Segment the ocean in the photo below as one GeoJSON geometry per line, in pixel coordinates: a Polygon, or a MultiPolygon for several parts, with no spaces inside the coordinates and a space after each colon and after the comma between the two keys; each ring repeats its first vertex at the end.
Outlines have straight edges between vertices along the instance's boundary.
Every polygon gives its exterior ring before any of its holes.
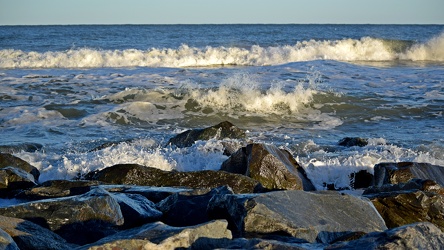
{"type": "Polygon", "coordinates": [[[55,179],[69,179],[119,163],[135,163],[167,170],[188,171],[217,170],[226,158],[221,140],[198,141],[190,148],[177,148],[166,144],[171,137],[188,129],[202,128],[228,121],[247,131],[248,141],[272,144],[287,149],[304,168],[318,190],[326,189],[324,183],[333,183],[339,188],[349,188],[349,174],[361,170],[372,171],[376,163],[408,161],[423,162],[444,166],[444,25],[231,25],[114,25],[0,26],[0,151],[14,154],[38,168],[41,173],[40,182],[55,179]],[[367,146],[340,147],[337,142],[346,137],[358,137],[368,139],[367,146]],[[119,143],[114,146],[93,150],[105,143],[119,143]]]}

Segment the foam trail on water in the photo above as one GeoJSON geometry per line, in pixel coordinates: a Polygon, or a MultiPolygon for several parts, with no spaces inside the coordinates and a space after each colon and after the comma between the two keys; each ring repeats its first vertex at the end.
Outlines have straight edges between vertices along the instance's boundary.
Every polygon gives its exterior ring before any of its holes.
{"type": "Polygon", "coordinates": [[[300,41],[293,45],[284,45],[272,47],[262,47],[255,44],[249,48],[231,47],[214,47],[208,46],[204,48],[191,47],[185,44],[176,49],[170,48],[153,48],[146,50],[133,49],[117,50],[104,50],[88,48],[72,49],[65,51],[32,52],[10,49],[0,50],[0,68],[86,68],[109,67],[194,67],[218,65],[233,65],[250,66],[277,65],[292,62],[317,60],[358,61],[382,61],[403,60],[444,62],[444,33],[424,43],[411,46],[412,42],[404,41],[397,41],[366,37],[359,39],[327,40],[318,40],[300,41]]]}

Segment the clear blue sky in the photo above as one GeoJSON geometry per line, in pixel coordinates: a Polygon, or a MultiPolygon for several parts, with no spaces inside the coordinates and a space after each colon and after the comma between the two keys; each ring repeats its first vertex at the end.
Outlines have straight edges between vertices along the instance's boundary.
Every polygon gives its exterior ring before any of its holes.
{"type": "Polygon", "coordinates": [[[286,0],[131,0],[0,0],[0,25],[45,24],[174,24],[231,23],[362,23],[387,24],[444,24],[444,0],[286,0]]]}

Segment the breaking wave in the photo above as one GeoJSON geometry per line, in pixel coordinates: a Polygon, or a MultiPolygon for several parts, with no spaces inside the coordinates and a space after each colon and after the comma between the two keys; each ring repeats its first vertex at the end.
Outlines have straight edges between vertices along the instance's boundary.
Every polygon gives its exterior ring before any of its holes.
{"type": "Polygon", "coordinates": [[[286,64],[292,62],[318,60],[332,60],[349,62],[360,61],[391,61],[396,60],[419,61],[431,61],[444,62],[444,33],[424,43],[415,43],[411,41],[381,39],[366,37],[359,39],[327,40],[313,40],[297,42],[296,44],[271,47],[263,47],[255,45],[248,48],[232,47],[214,47],[208,46],[204,48],[191,47],[185,44],[176,49],[170,48],[153,48],[145,50],[134,49],[116,50],[104,50],[88,48],[71,49],[66,51],[30,52],[12,49],[0,50],[0,68],[86,68],[109,67],[202,67],[218,65],[255,66],[286,64]]]}

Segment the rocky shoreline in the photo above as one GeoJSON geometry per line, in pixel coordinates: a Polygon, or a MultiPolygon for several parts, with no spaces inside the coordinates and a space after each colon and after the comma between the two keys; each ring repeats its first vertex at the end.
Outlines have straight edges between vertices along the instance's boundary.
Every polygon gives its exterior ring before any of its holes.
{"type": "MultiPolygon", "coordinates": [[[[119,164],[89,173],[74,180],[53,180],[39,183],[39,170],[5,150],[0,152],[0,198],[18,201],[16,205],[0,207],[0,249],[238,249],[442,249],[444,245],[444,167],[415,162],[381,163],[374,166],[374,173],[360,171],[349,176],[351,186],[362,191],[362,195],[346,195],[329,182],[324,185],[330,190],[317,191],[303,169],[288,151],[272,145],[252,142],[245,139],[245,131],[226,121],[211,127],[187,131],[171,139],[168,144],[178,147],[188,147],[198,140],[219,139],[243,139],[244,143],[225,143],[225,154],[229,156],[218,171],[204,171],[188,172],[166,171],[135,164],[119,164]]],[[[367,142],[360,138],[345,138],[339,142],[346,146],[362,146],[367,142]]]]}

